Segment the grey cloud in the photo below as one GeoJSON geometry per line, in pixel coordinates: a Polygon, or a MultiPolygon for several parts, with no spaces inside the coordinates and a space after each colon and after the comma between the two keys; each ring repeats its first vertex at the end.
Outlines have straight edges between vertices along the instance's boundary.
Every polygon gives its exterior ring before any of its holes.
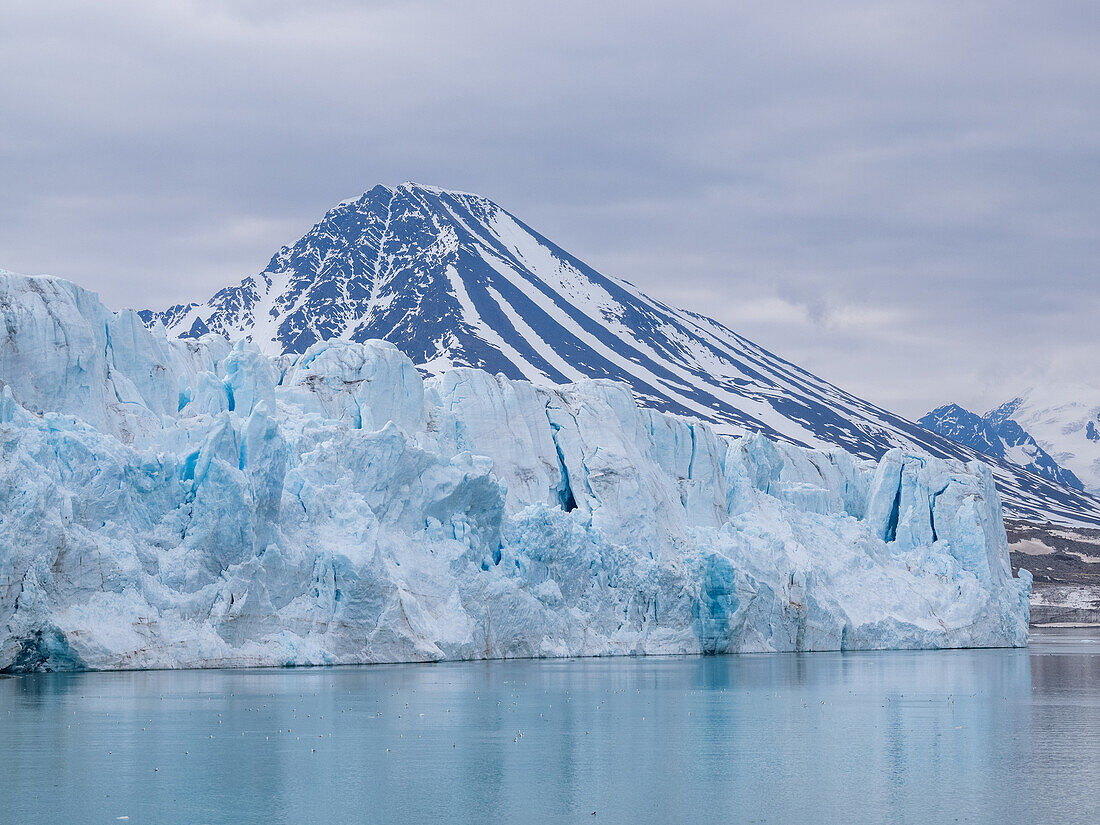
{"type": "Polygon", "coordinates": [[[299,235],[334,202],[374,185],[410,179],[484,193],[604,272],[626,278],[664,299],[709,312],[770,349],[876,402],[913,416],[948,399],[980,408],[1050,375],[1098,382],[1096,228],[1100,210],[1100,7],[1071,2],[908,2],[620,4],[561,3],[147,2],[27,4],[6,10],[0,41],[0,267],[63,275],[97,289],[111,305],[159,305],[199,297],[262,266],[277,247],[299,235]]]}

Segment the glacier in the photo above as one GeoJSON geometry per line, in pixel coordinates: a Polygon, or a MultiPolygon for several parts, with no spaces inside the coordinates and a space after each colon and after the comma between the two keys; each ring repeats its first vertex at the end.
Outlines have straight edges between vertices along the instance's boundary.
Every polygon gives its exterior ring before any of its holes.
{"type": "Polygon", "coordinates": [[[315,665],[490,658],[1007,646],[1027,644],[1031,576],[1012,576],[998,493],[989,467],[896,448],[876,460],[855,457],[839,448],[814,450],[754,435],[723,436],[706,424],[637,405],[628,385],[599,378],[550,387],[462,366],[426,379],[397,347],[377,340],[313,342],[302,354],[268,355],[253,344],[212,335],[180,340],[131,311],[111,312],[92,293],[57,278],[0,275],[0,671],[315,665]]]}

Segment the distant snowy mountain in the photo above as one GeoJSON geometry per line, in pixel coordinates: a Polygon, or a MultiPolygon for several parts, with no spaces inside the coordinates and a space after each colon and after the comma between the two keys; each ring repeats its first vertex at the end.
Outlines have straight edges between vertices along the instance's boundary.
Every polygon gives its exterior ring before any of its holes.
{"type": "Polygon", "coordinates": [[[1064,468],[1048,453],[1014,419],[1005,416],[1008,404],[981,417],[953,403],[938,408],[917,420],[922,426],[990,456],[1015,464],[1032,473],[1078,490],[1085,490],[1084,486],[1074,473],[1064,468]]]}
{"type": "Polygon", "coordinates": [[[1020,396],[1000,406],[989,415],[996,419],[1014,421],[1031,434],[1041,447],[1063,467],[1073,472],[1083,483],[1085,489],[1095,494],[1100,494],[1100,389],[1082,384],[1071,385],[1047,386],[1029,389],[1020,396]]]}
{"type": "MultiPolygon", "coordinates": [[[[146,325],[164,324],[172,335],[195,338],[209,332],[252,340],[268,353],[301,353],[317,341],[386,339],[401,348],[425,374],[437,375],[451,366],[471,366],[544,385],[561,384],[583,378],[607,378],[627,383],[640,403],[667,412],[711,422],[721,432],[736,434],[753,431],[808,447],[838,445],[860,456],[877,459],[890,447],[920,448],[938,456],[973,459],[981,454],[845,392],[748,341],[709,317],[665,305],[624,281],[603,276],[484,197],[413,184],[376,187],[360,197],[338,204],[298,241],[279,250],[263,271],[217,293],[207,301],[140,313],[146,325]]],[[[1100,524],[1100,500],[1028,472],[1005,460],[991,459],[1008,512],[1022,517],[1100,524]]]]}

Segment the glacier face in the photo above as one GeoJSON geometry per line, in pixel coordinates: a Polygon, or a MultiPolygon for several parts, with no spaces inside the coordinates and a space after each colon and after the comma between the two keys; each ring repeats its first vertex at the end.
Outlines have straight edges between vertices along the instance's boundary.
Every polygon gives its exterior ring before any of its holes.
{"type": "Polygon", "coordinates": [[[753,435],[727,438],[708,426],[638,406],[625,384],[595,379],[552,388],[460,366],[425,380],[405,354],[384,341],[316,341],[298,356],[268,356],[253,345],[212,336],[180,341],[146,329],[134,312],[111,313],[91,294],[63,281],[2,274],[0,286],[0,670],[295,665],[505,657],[1014,645],[1026,645],[1030,575],[1012,578],[998,496],[988,467],[892,449],[876,463],[833,448],[815,451],[753,435]]]}

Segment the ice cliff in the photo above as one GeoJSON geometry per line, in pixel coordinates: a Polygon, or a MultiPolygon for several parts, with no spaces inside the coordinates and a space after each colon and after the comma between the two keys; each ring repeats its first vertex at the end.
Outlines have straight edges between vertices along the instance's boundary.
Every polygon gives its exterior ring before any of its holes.
{"type": "Polygon", "coordinates": [[[500,657],[1026,645],[1030,577],[1012,578],[997,492],[987,467],[892,450],[876,463],[836,450],[812,451],[755,437],[720,438],[708,426],[639,407],[623,384],[591,379],[552,390],[460,367],[426,381],[397,348],[379,341],[314,343],[302,355],[275,357],[211,336],[181,342],[145,328],[134,312],[111,313],[92,294],[62,280],[0,275],[0,670],[330,664],[500,657]]]}

